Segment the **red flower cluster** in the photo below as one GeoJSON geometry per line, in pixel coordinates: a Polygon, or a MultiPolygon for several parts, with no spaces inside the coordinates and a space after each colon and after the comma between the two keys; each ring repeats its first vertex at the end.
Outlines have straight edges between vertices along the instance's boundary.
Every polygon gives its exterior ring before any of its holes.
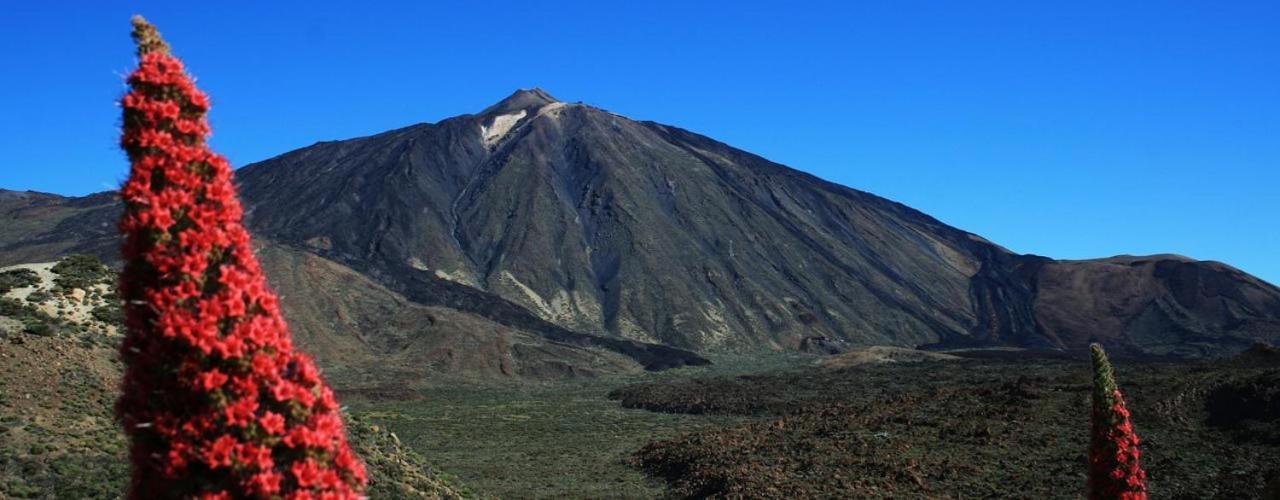
{"type": "Polygon", "coordinates": [[[333,499],[358,497],[365,484],[364,467],[349,449],[333,392],[323,383],[312,360],[294,350],[276,298],[268,288],[241,221],[242,209],[234,192],[230,164],[206,146],[208,99],[194,84],[152,26],[135,17],[133,35],[139,46],[140,65],[127,79],[132,90],[121,100],[124,116],[122,146],[131,161],[131,174],[120,192],[126,207],[119,226],[124,236],[123,255],[126,263],[119,287],[125,302],[127,335],[120,353],[127,366],[117,412],[130,438],[132,470],[130,498],[244,498],[333,499]]]}
{"type": "Polygon", "coordinates": [[[1122,395],[1116,386],[1112,368],[1101,346],[1094,344],[1091,348],[1094,376],[1094,389],[1092,397],[1091,438],[1089,450],[1088,493],[1090,499],[1097,500],[1109,499],[1144,500],[1148,497],[1145,482],[1145,472],[1140,465],[1139,439],[1135,433],[1122,395]]]}

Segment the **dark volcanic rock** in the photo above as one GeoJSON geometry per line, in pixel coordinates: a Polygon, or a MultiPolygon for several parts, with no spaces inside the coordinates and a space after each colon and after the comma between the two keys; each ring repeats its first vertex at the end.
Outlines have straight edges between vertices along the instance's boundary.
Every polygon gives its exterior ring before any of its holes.
{"type": "MultiPolygon", "coordinates": [[[[324,142],[245,167],[237,173],[254,233],[305,248],[347,265],[419,301],[449,300],[548,332],[578,332],[699,349],[800,349],[803,339],[821,337],[852,344],[951,347],[1004,345],[1037,349],[1079,348],[1094,340],[1126,353],[1192,356],[1238,351],[1257,340],[1280,341],[1280,289],[1227,266],[1171,256],[1066,261],[1016,254],[903,205],[825,181],[693,133],[657,123],[634,121],[588,105],[562,103],[536,89],[518,92],[482,112],[344,141],[324,142]]],[[[94,248],[93,234],[57,228],[69,220],[110,220],[109,207],[74,211],[67,200],[20,203],[0,199],[0,210],[16,213],[38,204],[57,205],[58,214],[23,231],[5,231],[0,262],[76,246],[94,248]]]]}
{"type": "Polygon", "coordinates": [[[1273,370],[1253,376],[1233,380],[1216,387],[1208,393],[1205,404],[1208,415],[1207,424],[1232,431],[1237,439],[1255,441],[1273,444],[1280,444],[1280,370],[1273,370]]]}
{"type": "Polygon", "coordinates": [[[1254,420],[1268,422],[1280,420],[1280,370],[1274,370],[1251,377],[1232,381],[1215,388],[1208,395],[1206,405],[1209,411],[1209,423],[1216,425],[1228,426],[1243,420],[1254,420]]]}
{"type": "Polygon", "coordinates": [[[842,341],[821,336],[801,338],[798,351],[817,354],[832,355],[839,354],[844,351],[845,345],[842,341]]]}

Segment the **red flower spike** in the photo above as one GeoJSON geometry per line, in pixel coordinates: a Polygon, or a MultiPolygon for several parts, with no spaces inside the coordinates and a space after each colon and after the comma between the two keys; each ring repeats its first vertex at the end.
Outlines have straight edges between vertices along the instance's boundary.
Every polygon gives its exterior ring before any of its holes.
{"type": "Polygon", "coordinates": [[[126,264],[119,287],[125,304],[127,334],[120,353],[127,367],[116,412],[129,435],[132,475],[128,495],[131,499],[170,498],[359,498],[365,486],[365,470],[348,446],[336,403],[311,359],[293,350],[289,332],[250,245],[229,163],[206,147],[208,98],[197,89],[154,27],[135,17],[133,36],[138,45],[139,67],[126,79],[132,88],[122,99],[124,132],[120,142],[131,163],[131,174],[120,191],[126,208],[118,226],[124,237],[122,252],[126,264]]]}
{"type": "Polygon", "coordinates": [[[1121,393],[1116,386],[1113,371],[1105,353],[1098,344],[1092,344],[1091,349],[1094,378],[1094,388],[1092,396],[1091,437],[1089,449],[1088,496],[1091,500],[1144,500],[1148,497],[1145,482],[1145,472],[1140,465],[1139,439],[1133,429],[1130,416],[1121,393]]]}

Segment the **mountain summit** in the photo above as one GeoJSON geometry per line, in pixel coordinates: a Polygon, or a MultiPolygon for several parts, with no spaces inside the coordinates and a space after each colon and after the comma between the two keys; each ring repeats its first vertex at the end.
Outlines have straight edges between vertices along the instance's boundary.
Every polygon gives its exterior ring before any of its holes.
{"type": "MultiPolygon", "coordinates": [[[[1080,348],[1099,340],[1115,353],[1198,355],[1243,349],[1255,340],[1280,341],[1280,289],[1225,265],[1164,256],[1065,261],[1017,254],[896,202],[825,181],[683,129],[626,118],[588,105],[562,103],[538,88],[519,91],[481,112],[344,141],[320,143],[242,168],[237,174],[251,229],[257,234],[332,259],[423,302],[442,292],[500,297],[544,321],[569,330],[689,348],[721,350],[796,349],[820,343],[957,346],[1002,345],[1035,348],[1080,348]]],[[[48,228],[5,240],[0,265],[11,255],[58,250],[59,229],[48,228]]],[[[92,248],[81,226],[68,223],[80,248],[92,248]]]]}
{"type": "Polygon", "coordinates": [[[531,114],[548,105],[561,102],[539,87],[535,87],[530,89],[519,89],[506,98],[482,111],[479,116],[489,117],[513,113],[517,113],[521,111],[531,114]]]}

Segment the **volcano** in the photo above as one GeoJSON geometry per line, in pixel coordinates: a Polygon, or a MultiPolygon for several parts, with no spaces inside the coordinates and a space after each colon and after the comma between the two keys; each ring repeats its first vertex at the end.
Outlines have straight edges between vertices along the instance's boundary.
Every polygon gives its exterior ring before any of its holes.
{"type": "MultiPolygon", "coordinates": [[[[1068,261],[1019,254],[896,202],[830,182],[674,126],[630,119],[590,105],[562,102],[537,88],[519,91],[480,112],[348,140],[322,142],[244,167],[236,173],[248,223],[256,238],[340,266],[416,305],[464,311],[504,325],[535,330],[561,343],[628,342],[626,350],[719,351],[794,350],[814,344],[1079,349],[1099,341],[1118,354],[1196,357],[1243,350],[1256,341],[1280,342],[1280,288],[1226,265],[1171,255],[1068,261]]],[[[0,231],[0,265],[50,259],[60,254],[84,251],[115,259],[115,200],[107,193],[78,198],[12,191],[0,193],[0,213],[13,222],[0,231]]],[[[292,271],[267,265],[273,282],[292,271]]],[[[305,282],[285,295],[309,294],[305,282]]]]}

